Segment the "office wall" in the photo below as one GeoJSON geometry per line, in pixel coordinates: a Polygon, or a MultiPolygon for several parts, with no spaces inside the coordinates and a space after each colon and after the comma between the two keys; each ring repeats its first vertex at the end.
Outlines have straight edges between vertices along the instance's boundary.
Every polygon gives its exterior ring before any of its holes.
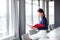
{"type": "Polygon", "coordinates": [[[55,2],[55,27],[56,27],[60,26],[60,0],[54,0],[55,2]]]}

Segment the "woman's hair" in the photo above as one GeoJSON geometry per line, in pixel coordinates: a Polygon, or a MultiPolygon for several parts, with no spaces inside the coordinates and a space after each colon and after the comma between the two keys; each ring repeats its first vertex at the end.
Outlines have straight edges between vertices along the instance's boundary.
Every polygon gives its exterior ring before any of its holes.
{"type": "Polygon", "coordinates": [[[42,13],[44,14],[45,17],[45,13],[44,13],[43,9],[40,8],[36,11],[42,13]]]}

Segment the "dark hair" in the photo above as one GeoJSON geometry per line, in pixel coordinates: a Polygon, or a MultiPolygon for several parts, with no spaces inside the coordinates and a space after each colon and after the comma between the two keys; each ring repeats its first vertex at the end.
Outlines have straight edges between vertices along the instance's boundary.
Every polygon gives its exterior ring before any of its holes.
{"type": "Polygon", "coordinates": [[[45,17],[45,13],[44,13],[43,9],[40,8],[36,11],[42,13],[44,14],[45,17]]]}

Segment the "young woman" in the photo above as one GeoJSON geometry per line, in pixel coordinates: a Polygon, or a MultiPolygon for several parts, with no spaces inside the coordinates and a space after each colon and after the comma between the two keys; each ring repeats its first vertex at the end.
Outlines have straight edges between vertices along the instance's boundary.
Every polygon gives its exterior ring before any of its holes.
{"type": "Polygon", "coordinates": [[[43,10],[44,9],[40,9],[40,7],[37,12],[38,12],[38,14],[41,19],[39,22],[41,24],[46,25],[42,28],[38,28],[38,30],[39,30],[36,34],[32,35],[29,36],[31,40],[34,39],[40,39],[42,37],[46,37],[47,32],[48,28],[48,24],[47,20],[45,16],[45,14],[43,10]]]}

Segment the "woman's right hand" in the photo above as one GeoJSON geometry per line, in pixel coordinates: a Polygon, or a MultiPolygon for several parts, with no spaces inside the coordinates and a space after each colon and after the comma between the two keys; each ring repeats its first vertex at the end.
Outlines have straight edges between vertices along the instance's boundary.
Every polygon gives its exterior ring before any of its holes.
{"type": "Polygon", "coordinates": [[[30,28],[35,29],[37,29],[32,26],[32,25],[28,25],[30,28]]]}
{"type": "Polygon", "coordinates": [[[32,29],[36,30],[37,28],[32,27],[32,29]]]}

